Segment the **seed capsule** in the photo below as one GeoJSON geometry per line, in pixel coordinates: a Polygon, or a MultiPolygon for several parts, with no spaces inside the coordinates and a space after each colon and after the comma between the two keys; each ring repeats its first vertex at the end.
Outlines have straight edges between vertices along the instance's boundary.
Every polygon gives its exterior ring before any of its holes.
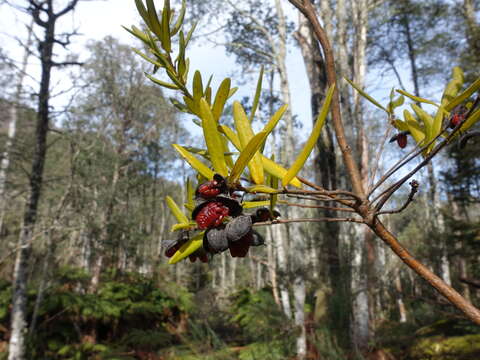
{"type": "Polygon", "coordinates": [[[252,233],[251,246],[260,246],[265,244],[265,241],[262,235],[257,232],[253,230],[252,229],[252,233]]]}
{"type": "Polygon", "coordinates": [[[227,250],[228,246],[228,242],[226,233],[225,226],[220,226],[220,227],[209,229],[205,234],[203,240],[203,248],[209,253],[218,253],[227,250]]]}
{"type": "Polygon", "coordinates": [[[247,215],[240,215],[229,222],[226,226],[226,236],[229,242],[234,242],[240,240],[251,231],[252,225],[252,220],[251,216],[247,215]]]}

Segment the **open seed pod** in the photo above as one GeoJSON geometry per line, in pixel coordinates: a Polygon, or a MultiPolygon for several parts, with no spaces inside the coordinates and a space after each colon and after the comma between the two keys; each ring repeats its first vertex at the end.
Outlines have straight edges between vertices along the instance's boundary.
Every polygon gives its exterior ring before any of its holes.
{"type": "Polygon", "coordinates": [[[252,232],[248,232],[244,237],[242,237],[241,241],[230,242],[229,247],[230,253],[232,257],[244,257],[247,255],[250,245],[252,241],[252,232]]]}
{"type": "Polygon", "coordinates": [[[206,252],[203,248],[200,248],[200,249],[196,251],[192,254],[189,257],[190,262],[195,262],[197,259],[198,258],[201,262],[206,263],[211,259],[211,255],[206,252]]]}
{"type": "Polygon", "coordinates": [[[218,253],[227,250],[228,246],[228,242],[226,234],[225,226],[221,226],[219,227],[210,229],[205,232],[203,240],[203,248],[209,253],[218,253]]]}
{"type": "Polygon", "coordinates": [[[251,231],[252,225],[252,217],[249,215],[240,215],[229,222],[226,226],[226,236],[229,242],[234,242],[240,240],[251,231]]]}
{"type": "Polygon", "coordinates": [[[197,198],[210,199],[214,197],[227,192],[227,186],[225,178],[218,174],[215,174],[212,180],[203,183],[198,186],[195,192],[195,197],[197,198]]]}

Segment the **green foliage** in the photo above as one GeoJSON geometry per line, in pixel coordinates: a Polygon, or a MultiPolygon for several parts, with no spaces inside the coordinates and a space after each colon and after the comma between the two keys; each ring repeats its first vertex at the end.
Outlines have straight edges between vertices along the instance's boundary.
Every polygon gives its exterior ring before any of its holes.
{"type": "Polygon", "coordinates": [[[270,289],[263,289],[256,292],[253,292],[248,289],[243,289],[233,295],[232,316],[231,321],[239,325],[242,329],[247,339],[252,342],[267,341],[278,338],[287,333],[290,329],[290,324],[275,302],[271,293],[270,289]]]}

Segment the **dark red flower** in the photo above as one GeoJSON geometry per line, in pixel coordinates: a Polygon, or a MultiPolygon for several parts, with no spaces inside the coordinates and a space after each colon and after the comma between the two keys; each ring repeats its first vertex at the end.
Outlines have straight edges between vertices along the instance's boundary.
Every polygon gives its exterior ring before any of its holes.
{"type": "Polygon", "coordinates": [[[229,215],[230,211],[229,207],[218,201],[205,202],[202,207],[195,214],[194,218],[198,225],[199,229],[207,229],[215,227],[220,225],[225,217],[229,215]]]}
{"type": "Polygon", "coordinates": [[[453,109],[450,117],[450,121],[449,126],[453,129],[463,121],[464,121],[468,112],[468,108],[463,105],[458,105],[453,109]]]}
{"type": "Polygon", "coordinates": [[[227,192],[227,188],[225,179],[219,174],[215,174],[212,180],[206,182],[198,186],[195,193],[196,197],[199,198],[210,199],[227,192]]]}

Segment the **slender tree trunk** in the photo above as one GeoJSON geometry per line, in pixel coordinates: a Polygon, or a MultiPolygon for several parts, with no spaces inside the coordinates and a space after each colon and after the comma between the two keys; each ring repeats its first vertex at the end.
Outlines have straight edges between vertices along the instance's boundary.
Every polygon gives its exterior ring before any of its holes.
{"type": "Polygon", "coordinates": [[[273,225],[272,228],[272,232],[274,239],[274,241],[277,245],[276,250],[277,248],[278,271],[280,279],[279,280],[279,286],[280,298],[284,314],[290,319],[292,318],[292,313],[288,288],[286,278],[287,278],[288,270],[287,254],[288,252],[288,240],[286,236],[285,225],[273,225]]]}
{"type": "Polygon", "coordinates": [[[407,313],[405,305],[403,299],[403,292],[402,285],[400,277],[400,272],[398,267],[396,267],[395,274],[394,273],[395,278],[394,281],[396,293],[396,300],[398,308],[399,314],[399,320],[402,324],[403,323],[407,322],[407,313]]]}
{"type": "Polygon", "coordinates": [[[266,229],[267,239],[268,239],[267,246],[267,255],[268,271],[274,299],[276,304],[281,308],[281,304],[280,297],[278,291],[277,273],[275,257],[273,244],[275,240],[273,236],[272,227],[268,226],[266,229]]]}
{"type": "Polygon", "coordinates": [[[13,277],[13,290],[11,320],[11,334],[9,346],[9,360],[21,360],[25,359],[26,346],[25,341],[27,333],[27,320],[26,315],[27,298],[26,294],[27,286],[27,273],[34,233],[35,224],[37,219],[37,212],[43,181],[43,172],[47,148],[46,143],[50,113],[49,104],[50,96],[49,92],[52,64],[52,55],[55,31],[55,18],[46,24],[45,31],[45,36],[41,43],[41,51],[40,55],[42,66],[35,137],[35,148],[33,157],[28,199],[25,209],[22,228],[20,234],[18,248],[13,277]]]}
{"type": "Polygon", "coordinates": [[[15,138],[18,119],[18,108],[21,101],[23,85],[23,82],[26,75],[27,65],[33,38],[33,19],[28,29],[27,40],[21,65],[18,75],[15,94],[14,95],[10,109],[10,120],[9,118],[7,137],[4,149],[1,155],[0,168],[0,233],[2,233],[7,201],[5,189],[10,161],[10,154],[13,144],[15,138]]]}

